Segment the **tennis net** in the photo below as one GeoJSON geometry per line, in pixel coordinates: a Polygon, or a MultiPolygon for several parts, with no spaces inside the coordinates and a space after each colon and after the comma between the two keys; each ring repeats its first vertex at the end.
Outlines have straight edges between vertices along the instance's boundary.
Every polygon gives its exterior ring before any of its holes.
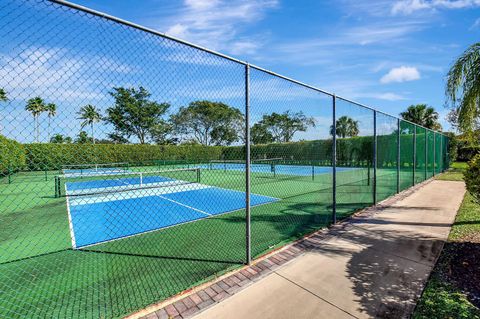
{"type": "MultiPolygon", "coordinates": [[[[222,169],[226,170],[233,169],[245,169],[246,161],[244,160],[211,160],[209,163],[209,169],[222,169]]],[[[252,167],[258,167],[270,169],[271,172],[274,172],[276,165],[283,161],[283,158],[269,158],[267,159],[252,159],[250,165],[252,167]]]]}
{"type": "Polygon", "coordinates": [[[55,197],[68,196],[78,196],[120,192],[141,189],[164,187],[172,187],[184,184],[196,183],[200,183],[200,168],[187,168],[181,169],[164,170],[144,172],[130,172],[110,174],[94,175],[83,175],[75,176],[61,175],[55,177],[55,197]]]}

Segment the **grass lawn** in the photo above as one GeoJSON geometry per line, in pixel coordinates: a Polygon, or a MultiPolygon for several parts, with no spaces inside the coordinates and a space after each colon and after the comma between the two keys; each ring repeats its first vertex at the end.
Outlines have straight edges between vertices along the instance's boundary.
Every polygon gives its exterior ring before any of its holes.
{"type": "MultiPolygon", "coordinates": [[[[417,305],[413,318],[480,318],[479,300],[480,290],[480,267],[478,261],[480,257],[480,205],[474,201],[471,195],[467,193],[464,198],[449,236],[448,241],[445,245],[441,255],[432,273],[422,296],[417,305]]],[[[447,180],[462,180],[462,172],[466,167],[466,163],[454,163],[451,170],[439,176],[438,179],[447,180]]]]}
{"type": "Polygon", "coordinates": [[[463,162],[453,162],[451,166],[449,170],[448,170],[444,173],[437,176],[436,175],[436,179],[440,180],[461,181],[463,180],[463,172],[467,167],[467,163],[463,162]]]}

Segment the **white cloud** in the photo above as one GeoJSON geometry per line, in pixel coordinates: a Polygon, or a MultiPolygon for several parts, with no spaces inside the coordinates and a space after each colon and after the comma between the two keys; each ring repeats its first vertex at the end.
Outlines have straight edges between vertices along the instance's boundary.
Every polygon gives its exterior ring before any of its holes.
{"type": "Polygon", "coordinates": [[[167,34],[199,44],[215,50],[220,50],[235,54],[253,53],[259,45],[253,45],[253,41],[248,42],[237,39],[243,26],[259,21],[264,17],[265,11],[276,7],[279,0],[237,0],[233,1],[217,0],[184,0],[184,7],[179,14],[171,18],[166,33],[167,34]]]}
{"type": "Polygon", "coordinates": [[[397,1],[392,5],[391,13],[395,15],[400,14],[408,15],[414,13],[418,11],[426,10],[445,9],[454,9],[471,8],[480,6],[480,0],[400,0],[402,1],[397,1]]]}
{"type": "Polygon", "coordinates": [[[472,30],[478,29],[480,26],[480,18],[477,18],[469,29],[472,30]]]}
{"type": "Polygon", "coordinates": [[[400,66],[402,67],[393,68],[386,74],[381,78],[380,82],[384,84],[385,84],[393,82],[401,82],[412,81],[420,79],[420,72],[414,67],[400,66]]]}
{"type": "Polygon", "coordinates": [[[216,6],[220,2],[217,0],[186,0],[185,3],[187,6],[196,9],[208,9],[216,6]]]}

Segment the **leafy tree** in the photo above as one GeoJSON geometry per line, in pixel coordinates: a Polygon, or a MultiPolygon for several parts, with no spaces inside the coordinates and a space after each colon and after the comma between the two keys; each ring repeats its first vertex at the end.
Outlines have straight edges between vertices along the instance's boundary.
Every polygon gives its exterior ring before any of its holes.
{"type": "Polygon", "coordinates": [[[7,95],[6,91],[2,88],[0,88],[0,102],[4,102],[8,101],[7,95]]]}
{"type": "Polygon", "coordinates": [[[100,112],[95,106],[90,105],[86,105],[82,107],[78,113],[81,116],[78,118],[84,121],[81,124],[81,128],[82,130],[85,126],[90,125],[91,129],[91,133],[93,144],[95,144],[94,125],[94,123],[101,121],[102,118],[100,112]]]}
{"type": "Polygon", "coordinates": [[[72,142],[72,141],[71,137],[62,135],[63,134],[54,134],[50,139],[50,143],[67,144],[72,142]]]}
{"type": "Polygon", "coordinates": [[[48,133],[50,136],[51,132],[51,118],[57,115],[57,107],[55,104],[51,103],[45,105],[45,111],[47,112],[48,118],[48,133]]]}
{"type": "Polygon", "coordinates": [[[480,41],[466,49],[458,59],[454,63],[451,67],[447,75],[446,92],[447,101],[452,107],[458,111],[458,127],[461,132],[465,132],[472,131],[477,128],[478,119],[480,115],[480,107],[479,103],[480,99],[480,41]]]}
{"type": "Polygon", "coordinates": [[[151,135],[152,139],[155,143],[160,145],[177,144],[179,139],[170,135],[173,131],[173,124],[172,124],[168,122],[165,122],[160,125],[157,125],[151,128],[151,135]]]}
{"type": "MultiPolygon", "coordinates": [[[[335,131],[336,136],[340,137],[341,138],[358,136],[359,132],[359,122],[354,120],[351,118],[347,116],[342,116],[336,120],[336,133],[335,131]]],[[[332,131],[334,131],[333,124],[330,128],[330,133],[333,137],[334,132],[332,131]]]]}
{"type": "Polygon", "coordinates": [[[151,137],[154,129],[158,129],[158,127],[166,124],[162,117],[171,106],[167,103],[159,103],[149,100],[151,95],[143,86],[138,89],[132,88],[114,88],[110,94],[115,100],[115,105],[107,109],[107,114],[106,121],[112,124],[115,128],[115,134],[124,138],[128,138],[133,135],[137,137],[142,144],[146,143],[147,138],[151,137]]]}
{"type": "Polygon", "coordinates": [[[171,119],[175,132],[181,135],[185,135],[203,145],[229,145],[239,140],[244,132],[238,127],[242,127],[244,121],[244,117],[240,110],[237,109],[220,102],[203,101],[191,102],[187,107],[181,107],[177,114],[174,114],[171,119]]]}
{"type": "Polygon", "coordinates": [[[38,144],[39,136],[39,128],[38,119],[41,113],[45,111],[45,103],[42,98],[38,97],[36,97],[28,100],[26,105],[25,110],[30,112],[32,115],[34,119],[35,143],[36,141],[38,144]]]}
{"type": "Polygon", "coordinates": [[[250,131],[251,139],[252,143],[257,144],[265,144],[272,143],[274,142],[274,138],[273,134],[269,131],[267,126],[260,123],[255,123],[252,127],[250,131]]]}
{"type": "Polygon", "coordinates": [[[110,133],[109,135],[108,133],[108,137],[111,142],[115,144],[125,144],[129,143],[128,139],[127,139],[122,136],[115,133],[110,133]]]}
{"type": "Polygon", "coordinates": [[[75,140],[75,143],[79,144],[83,144],[92,143],[92,138],[88,137],[88,136],[87,132],[83,131],[80,131],[80,132],[75,140]]]}
{"type": "Polygon", "coordinates": [[[262,119],[257,123],[254,124],[251,130],[252,139],[253,143],[290,142],[296,132],[304,132],[311,126],[315,127],[315,122],[314,118],[305,116],[302,111],[294,113],[287,111],[281,114],[275,112],[267,115],[263,115],[262,119]]]}
{"type": "Polygon", "coordinates": [[[438,114],[433,107],[429,107],[428,105],[424,104],[418,104],[416,105],[410,105],[405,112],[401,112],[400,114],[403,119],[425,127],[430,129],[437,130],[443,129],[438,121],[438,114]]]}

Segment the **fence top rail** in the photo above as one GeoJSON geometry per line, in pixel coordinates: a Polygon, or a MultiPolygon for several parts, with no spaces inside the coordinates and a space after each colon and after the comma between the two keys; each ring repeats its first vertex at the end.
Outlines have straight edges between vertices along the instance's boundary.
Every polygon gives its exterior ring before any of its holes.
{"type": "MultiPolygon", "coordinates": [[[[150,28],[116,17],[99,11],[64,0],[48,0],[48,1],[97,16],[115,22],[165,38],[214,55],[228,60],[237,63],[241,64],[280,78],[293,83],[336,98],[383,114],[397,119],[398,117],[358,102],[337,95],[319,88],[280,74],[232,57],[227,55],[207,48],[169,35],[150,28]]],[[[404,119],[399,119],[401,120],[426,129],[441,135],[447,136],[441,132],[429,129],[404,119]]]]}

